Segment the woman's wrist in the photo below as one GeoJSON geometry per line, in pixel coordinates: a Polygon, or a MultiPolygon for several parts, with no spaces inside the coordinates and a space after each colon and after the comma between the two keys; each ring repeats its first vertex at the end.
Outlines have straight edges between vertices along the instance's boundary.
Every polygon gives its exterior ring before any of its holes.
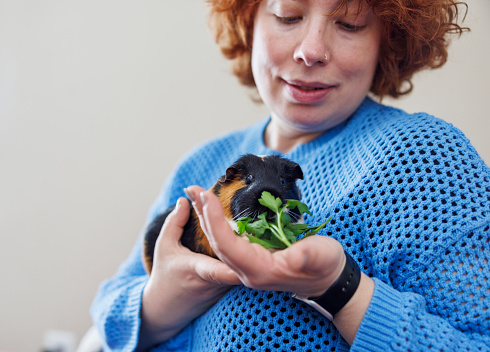
{"type": "Polygon", "coordinates": [[[366,275],[360,271],[358,263],[345,251],[345,259],[342,270],[338,274],[337,278],[329,288],[318,297],[300,295],[293,293],[291,296],[306,303],[315,309],[334,323],[341,334],[348,343],[352,344],[372,298],[374,291],[374,281],[366,275]]]}
{"type": "Polygon", "coordinates": [[[348,253],[344,251],[345,257],[343,268],[340,274],[331,286],[322,295],[315,297],[310,297],[310,299],[322,307],[333,317],[348,303],[355,293],[359,285],[361,272],[357,263],[348,253]]]}
{"type": "Polygon", "coordinates": [[[162,325],[161,318],[163,315],[158,308],[162,304],[158,304],[159,300],[153,296],[153,293],[151,289],[151,283],[149,282],[143,291],[142,300],[142,304],[140,314],[141,321],[140,326],[139,341],[137,351],[141,351],[146,350],[153,345],[164,341],[172,336],[172,332],[165,328],[165,325],[162,325]],[[157,307],[153,305],[157,303],[157,307]]]}
{"type": "Polygon", "coordinates": [[[330,320],[346,305],[353,296],[359,285],[361,272],[357,263],[347,252],[343,251],[343,260],[335,279],[331,285],[327,289],[316,295],[304,296],[293,292],[292,297],[300,300],[308,304],[330,320]]]}
{"type": "Polygon", "coordinates": [[[167,284],[163,286],[159,283],[155,282],[155,278],[150,278],[143,292],[142,299],[142,304],[140,314],[141,319],[140,334],[140,342],[137,350],[144,350],[156,344],[161,343],[173,337],[181,331],[193,320],[205,312],[221,298],[233,285],[210,283],[205,281],[194,272],[192,275],[178,274],[172,279],[165,280],[175,284],[167,284]]]}
{"type": "Polygon", "coordinates": [[[343,337],[351,346],[352,344],[373,296],[375,283],[370,277],[361,272],[361,278],[357,290],[349,301],[334,317],[332,321],[343,337]]]}

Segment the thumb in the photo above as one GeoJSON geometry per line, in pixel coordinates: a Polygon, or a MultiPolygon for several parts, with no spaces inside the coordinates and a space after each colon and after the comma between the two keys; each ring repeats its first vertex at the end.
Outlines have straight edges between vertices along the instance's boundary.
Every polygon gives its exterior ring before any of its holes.
{"type": "Polygon", "coordinates": [[[242,283],[232,269],[222,262],[214,259],[206,257],[206,259],[198,261],[195,266],[196,273],[205,281],[210,282],[217,284],[226,286],[231,285],[238,285],[242,283]]]}
{"type": "Polygon", "coordinates": [[[184,198],[179,198],[174,209],[168,216],[165,221],[160,233],[158,240],[168,243],[175,243],[179,241],[183,233],[183,229],[189,218],[190,212],[190,206],[188,201],[184,198]]]}
{"type": "Polygon", "coordinates": [[[336,240],[330,237],[315,235],[294,243],[291,247],[281,251],[281,255],[283,255],[287,258],[289,265],[293,270],[314,274],[334,272],[338,271],[338,268],[343,267],[343,263],[345,259],[342,245],[336,240]]]}

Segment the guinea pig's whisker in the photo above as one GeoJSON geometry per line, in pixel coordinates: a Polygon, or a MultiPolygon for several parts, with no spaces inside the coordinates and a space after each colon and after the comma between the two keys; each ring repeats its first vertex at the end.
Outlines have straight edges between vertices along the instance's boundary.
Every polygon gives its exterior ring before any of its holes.
{"type": "Polygon", "coordinates": [[[246,217],[252,214],[250,211],[250,208],[243,209],[240,213],[233,217],[233,221],[236,221],[241,218],[246,217]]]}
{"type": "Polygon", "coordinates": [[[287,209],[286,213],[289,215],[293,223],[303,222],[303,218],[302,214],[299,214],[288,209],[287,209]]]}

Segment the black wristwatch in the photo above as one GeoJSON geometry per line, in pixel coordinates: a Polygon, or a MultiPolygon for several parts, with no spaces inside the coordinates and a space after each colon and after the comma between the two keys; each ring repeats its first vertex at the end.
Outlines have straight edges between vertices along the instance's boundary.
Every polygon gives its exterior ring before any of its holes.
{"type": "Polygon", "coordinates": [[[293,293],[292,297],[302,301],[314,308],[331,321],[337,312],[338,313],[352,297],[359,286],[361,274],[360,269],[357,263],[348,253],[344,251],[346,256],[346,261],[342,272],[338,278],[323,295],[315,297],[308,297],[293,293]]]}

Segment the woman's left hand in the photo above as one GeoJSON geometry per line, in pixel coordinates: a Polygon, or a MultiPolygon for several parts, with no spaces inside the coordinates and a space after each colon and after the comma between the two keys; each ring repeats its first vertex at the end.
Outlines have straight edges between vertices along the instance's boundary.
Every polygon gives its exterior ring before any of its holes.
{"type": "MultiPolygon", "coordinates": [[[[249,242],[248,238],[236,235],[225,218],[221,203],[216,195],[197,186],[187,187],[187,193],[193,197],[193,205],[199,217],[200,222],[212,248],[220,259],[234,271],[242,283],[247,287],[260,290],[293,292],[306,296],[318,296],[323,294],[335,281],[340,275],[344,267],[346,259],[342,245],[334,238],[323,236],[312,236],[304,239],[283,250],[270,251],[258,244],[249,242]]],[[[346,305],[335,315],[333,322],[346,341],[352,344],[365,313],[369,306],[374,290],[374,281],[361,271],[361,279],[358,289],[346,305]]]]}

